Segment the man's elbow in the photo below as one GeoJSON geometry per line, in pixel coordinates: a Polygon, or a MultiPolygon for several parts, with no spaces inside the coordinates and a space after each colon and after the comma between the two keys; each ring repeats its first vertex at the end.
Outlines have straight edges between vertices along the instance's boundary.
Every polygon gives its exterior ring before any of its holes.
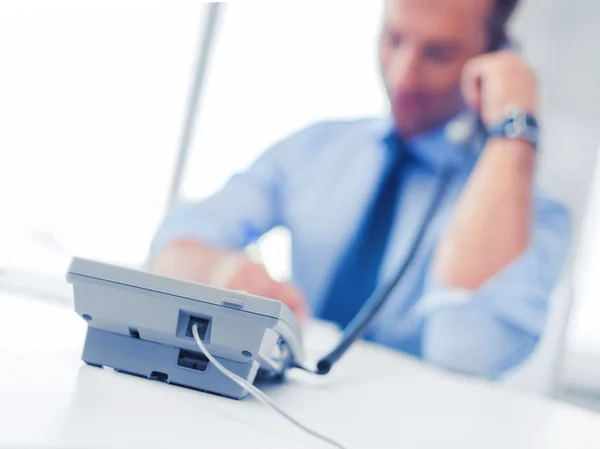
{"type": "Polygon", "coordinates": [[[539,340],[539,336],[534,336],[512,326],[506,324],[480,310],[466,310],[462,307],[442,309],[428,318],[423,335],[422,354],[424,360],[438,367],[462,374],[495,380],[508,371],[519,366],[529,358],[535,349],[539,340]]]}

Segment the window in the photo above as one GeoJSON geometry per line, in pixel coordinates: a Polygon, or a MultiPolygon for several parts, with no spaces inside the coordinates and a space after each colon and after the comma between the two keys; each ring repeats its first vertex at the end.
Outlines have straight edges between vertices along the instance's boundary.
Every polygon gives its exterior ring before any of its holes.
{"type": "MultiPolygon", "coordinates": [[[[124,0],[52,1],[16,1],[0,3],[0,120],[2,131],[0,135],[0,209],[2,217],[0,232],[41,231],[56,238],[69,252],[126,264],[139,264],[144,260],[150,239],[164,211],[168,188],[182,123],[206,5],[200,2],[143,1],[124,0]]],[[[14,259],[15,255],[3,247],[0,263],[14,259]]]]}
{"type": "Polygon", "coordinates": [[[376,45],[382,5],[380,1],[350,2],[341,0],[284,2],[276,0],[227,2],[218,28],[213,55],[193,141],[192,152],[183,183],[182,194],[185,199],[196,199],[211,194],[236,171],[244,168],[270,145],[297,129],[319,119],[348,118],[381,114],[388,107],[378,78],[376,45]]]}

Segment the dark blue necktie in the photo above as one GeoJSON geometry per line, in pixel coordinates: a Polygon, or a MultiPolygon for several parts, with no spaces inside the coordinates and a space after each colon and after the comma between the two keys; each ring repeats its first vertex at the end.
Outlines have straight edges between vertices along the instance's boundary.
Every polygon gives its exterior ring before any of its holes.
{"type": "Polygon", "coordinates": [[[379,185],[367,209],[362,222],[335,271],[324,299],[323,306],[319,315],[322,319],[334,322],[344,328],[353,319],[375,289],[379,272],[394,221],[400,184],[402,167],[407,157],[405,144],[395,135],[387,139],[387,159],[379,185]]]}

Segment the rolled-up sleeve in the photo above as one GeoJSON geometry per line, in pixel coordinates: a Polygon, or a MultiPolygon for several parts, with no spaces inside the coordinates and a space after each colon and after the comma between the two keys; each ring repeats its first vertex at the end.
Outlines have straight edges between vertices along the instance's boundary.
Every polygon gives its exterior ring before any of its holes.
{"type": "Polygon", "coordinates": [[[220,191],[202,201],[180,207],[168,214],[159,227],[151,244],[150,255],[155,254],[171,241],[179,239],[192,239],[221,248],[240,249],[247,245],[251,236],[261,235],[280,224],[279,204],[281,200],[282,184],[285,180],[287,168],[293,165],[303,150],[315,137],[320,125],[316,124],[306,128],[273,146],[260,156],[246,171],[234,175],[220,191]]]}
{"type": "Polygon", "coordinates": [[[234,175],[220,191],[200,202],[180,206],[167,215],[157,231],[151,246],[152,255],[174,240],[181,239],[195,240],[218,247],[233,249],[242,248],[246,242],[245,227],[251,227],[256,233],[263,233],[269,230],[276,220],[273,193],[277,186],[277,167],[268,153],[256,161],[248,171],[234,175]]]}
{"type": "Polygon", "coordinates": [[[541,193],[535,200],[532,243],[525,252],[477,290],[472,291],[452,289],[435,282],[431,274],[425,294],[419,305],[423,320],[423,331],[422,352],[423,358],[438,366],[472,375],[494,379],[526,360],[535,348],[543,332],[549,307],[549,299],[560,275],[569,247],[571,231],[570,218],[566,209],[541,193]]]}

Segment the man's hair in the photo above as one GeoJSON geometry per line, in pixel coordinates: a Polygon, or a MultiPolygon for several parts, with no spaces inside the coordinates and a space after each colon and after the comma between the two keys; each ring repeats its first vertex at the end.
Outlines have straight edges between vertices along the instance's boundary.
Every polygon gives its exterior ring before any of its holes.
{"type": "Polygon", "coordinates": [[[507,27],[510,19],[519,3],[519,0],[496,0],[489,18],[488,29],[488,51],[497,51],[510,44],[510,40],[507,31],[507,27]]]}
{"type": "MultiPolygon", "coordinates": [[[[488,19],[487,29],[488,31],[488,37],[487,49],[489,52],[500,50],[505,47],[510,46],[511,41],[508,35],[507,28],[508,24],[520,1],[521,0],[494,0],[494,5],[488,19]]],[[[390,2],[389,0],[386,0],[384,10],[385,11],[390,2]]]]}

